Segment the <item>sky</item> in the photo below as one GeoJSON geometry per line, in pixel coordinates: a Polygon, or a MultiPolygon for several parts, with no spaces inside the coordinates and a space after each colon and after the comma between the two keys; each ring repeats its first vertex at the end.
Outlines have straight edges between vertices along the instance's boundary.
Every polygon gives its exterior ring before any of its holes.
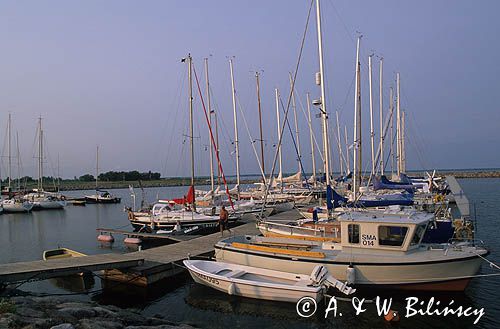
{"type": "MultiPolygon", "coordinates": [[[[266,172],[270,171],[277,141],[274,89],[279,88],[285,106],[290,92],[289,73],[295,70],[310,4],[310,0],[242,1],[160,1],[94,0],[80,1],[49,0],[45,1],[0,1],[0,135],[3,153],[2,177],[6,172],[6,129],[8,112],[12,115],[13,155],[17,155],[14,135],[18,132],[22,175],[36,175],[36,119],[42,116],[45,141],[45,175],[57,175],[57,158],[61,177],[71,177],[95,172],[95,146],[100,148],[100,171],[119,170],[159,171],[164,176],[186,176],[190,175],[187,65],[179,60],[191,52],[204,98],[205,88],[203,60],[208,57],[212,107],[220,118],[219,133],[222,166],[228,176],[235,173],[234,135],[229,58],[233,58],[238,119],[241,173],[259,173],[251,141],[259,138],[255,72],[260,73],[266,164],[266,172]]],[[[500,66],[496,61],[500,49],[497,40],[500,23],[496,16],[500,9],[499,1],[401,1],[321,0],[322,10],[327,108],[331,132],[334,170],[339,171],[339,161],[336,136],[335,110],[339,112],[341,127],[347,126],[350,144],[353,138],[355,53],[357,36],[361,33],[361,75],[363,154],[364,168],[370,167],[369,129],[368,56],[373,53],[375,134],[378,139],[378,60],[384,57],[383,100],[386,114],[389,102],[389,87],[395,84],[395,72],[401,73],[401,108],[407,112],[407,169],[474,168],[500,167],[500,153],[496,152],[500,136],[500,66]]],[[[313,6],[296,81],[296,91],[300,147],[305,171],[311,171],[311,151],[308,125],[302,110],[306,108],[306,91],[316,100],[321,95],[314,76],[319,69],[315,10],[313,6]]],[[[200,97],[194,84],[195,171],[199,175],[209,174],[209,139],[200,97]]],[[[284,172],[295,172],[298,166],[293,142],[287,128],[283,142],[284,172]]],[[[321,120],[313,118],[314,134],[321,146],[321,120]]],[[[17,175],[17,159],[13,159],[13,176],[17,175]]],[[[293,115],[290,111],[291,126],[294,130],[293,115]]],[[[312,107],[314,117],[319,109],[312,107]]]]}

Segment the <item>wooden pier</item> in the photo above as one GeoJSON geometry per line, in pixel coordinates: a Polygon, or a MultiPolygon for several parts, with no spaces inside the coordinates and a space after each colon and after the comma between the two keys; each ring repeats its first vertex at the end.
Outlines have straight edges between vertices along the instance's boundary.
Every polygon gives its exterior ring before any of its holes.
{"type": "MultiPolygon", "coordinates": [[[[124,282],[141,286],[146,286],[179,273],[184,269],[180,267],[181,261],[189,257],[208,256],[214,252],[214,244],[222,238],[219,232],[203,236],[191,236],[167,237],[171,240],[175,240],[173,244],[158,247],[125,254],[106,254],[60,259],[48,261],[36,261],[0,264],[0,285],[6,285],[27,280],[38,280],[80,273],[104,270],[104,275],[107,280],[124,282]]],[[[230,232],[224,230],[224,236],[254,234],[259,233],[253,220],[232,228],[230,232]]],[[[160,238],[154,234],[140,233],[108,229],[96,229],[100,232],[114,233],[135,236],[160,238]]],[[[298,213],[295,209],[287,212],[272,216],[275,220],[289,221],[298,218],[298,213]]]]}
{"type": "Polygon", "coordinates": [[[70,258],[59,259],[48,261],[43,260],[26,262],[20,262],[0,265],[0,285],[30,280],[39,280],[68,275],[86,272],[90,272],[102,270],[122,268],[128,268],[141,265],[144,261],[144,257],[139,254],[129,253],[131,254],[107,254],[70,258]]]}

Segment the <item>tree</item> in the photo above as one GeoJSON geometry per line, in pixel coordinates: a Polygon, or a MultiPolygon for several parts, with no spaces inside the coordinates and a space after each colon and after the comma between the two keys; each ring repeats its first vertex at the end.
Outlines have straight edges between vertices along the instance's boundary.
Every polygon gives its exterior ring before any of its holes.
{"type": "Polygon", "coordinates": [[[87,182],[95,180],[94,176],[90,174],[86,174],[79,177],[80,182],[81,181],[87,182]]]}

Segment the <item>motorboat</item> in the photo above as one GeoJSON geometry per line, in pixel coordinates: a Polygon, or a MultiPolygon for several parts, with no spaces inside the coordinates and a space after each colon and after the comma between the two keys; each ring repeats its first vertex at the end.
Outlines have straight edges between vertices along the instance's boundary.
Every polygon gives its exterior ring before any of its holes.
{"type": "Polygon", "coordinates": [[[184,264],[187,268],[195,282],[199,283],[229,294],[243,297],[275,301],[295,303],[303,297],[308,297],[313,298],[316,302],[320,300],[329,285],[337,287],[346,294],[355,293],[354,289],[328,275],[328,272],[324,266],[318,266],[314,268],[311,274],[298,274],[260,268],[227,263],[201,260],[184,260],[184,264]],[[330,284],[325,284],[327,280],[330,284]]]}
{"type": "Polygon", "coordinates": [[[421,242],[435,215],[416,211],[406,214],[386,214],[368,211],[349,211],[339,215],[337,219],[340,224],[340,242],[326,241],[297,240],[285,238],[254,236],[236,236],[221,240],[215,246],[215,254],[218,261],[248,266],[254,266],[293,273],[307,274],[317,265],[324,265],[332,275],[340,280],[345,280],[356,286],[372,286],[396,289],[456,291],[463,291],[479,270],[482,260],[489,252],[486,248],[471,241],[453,241],[449,243],[427,243],[421,242]]]}

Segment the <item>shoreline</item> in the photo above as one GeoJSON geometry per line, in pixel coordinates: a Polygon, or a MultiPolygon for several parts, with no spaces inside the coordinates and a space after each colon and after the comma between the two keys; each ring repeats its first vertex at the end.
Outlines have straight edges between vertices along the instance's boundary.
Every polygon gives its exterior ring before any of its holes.
{"type": "MultiPolygon", "coordinates": [[[[130,185],[135,189],[140,189],[141,185],[145,188],[183,186],[190,186],[190,178],[182,177],[177,178],[165,178],[157,180],[147,181],[141,181],[140,185],[138,181],[99,181],[99,188],[107,190],[112,189],[122,189],[129,188],[130,185]]],[[[454,176],[459,179],[493,178],[500,178],[500,170],[468,171],[436,171],[436,176],[454,176]]],[[[61,181],[60,191],[89,190],[95,190],[95,182],[67,181],[61,181]]],[[[199,177],[195,179],[195,185],[200,186],[210,186],[210,181],[208,177],[199,177]]],[[[243,179],[239,182],[242,184],[254,184],[260,180],[254,178],[252,179],[243,179]]],[[[426,177],[426,171],[416,171],[409,174],[412,176],[421,176],[426,177]]],[[[228,185],[234,185],[237,181],[232,178],[227,180],[228,185]]],[[[36,186],[27,185],[27,189],[36,188],[36,186]]],[[[285,177],[293,174],[286,174],[285,177]]],[[[50,190],[53,188],[49,188],[46,190],[50,190]]]]}

